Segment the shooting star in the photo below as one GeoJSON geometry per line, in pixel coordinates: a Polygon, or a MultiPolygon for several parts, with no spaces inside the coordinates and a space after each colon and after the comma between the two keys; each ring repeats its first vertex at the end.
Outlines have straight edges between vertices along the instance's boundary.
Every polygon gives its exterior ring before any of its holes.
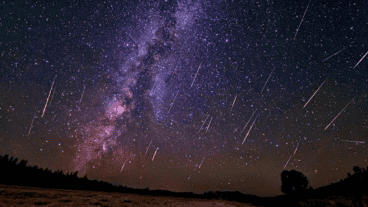
{"type": "Polygon", "coordinates": [[[32,128],[33,124],[35,118],[36,112],[35,113],[32,120],[29,130],[27,137],[28,136],[29,136],[30,133],[32,128]]]}
{"type": "Polygon", "coordinates": [[[211,117],[210,121],[207,127],[206,132],[206,134],[208,130],[211,123],[213,117],[211,117]]]}
{"type": "Polygon", "coordinates": [[[328,78],[328,76],[325,80],[318,88],[306,103],[303,107],[304,109],[310,101],[320,89],[326,81],[328,78]]]}
{"type": "Polygon", "coordinates": [[[145,155],[146,155],[152,142],[152,141],[151,139],[149,146],[147,148],[145,155]]]}
{"type": "Polygon", "coordinates": [[[257,109],[253,112],[253,113],[251,117],[248,121],[247,124],[246,124],[241,132],[242,133],[245,129],[254,115],[256,113],[257,109]]]}
{"type": "Polygon", "coordinates": [[[173,72],[168,82],[170,82],[177,68],[178,67],[176,67],[173,72]]]}
{"type": "Polygon", "coordinates": [[[270,74],[267,80],[266,81],[266,82],[263,87],[260,93],[262,93],[271,76],[274,70],[275,69],[273,69],[270,74]]]}
{"type": "Polygon", "coordinates": [[[358,64],[367,56],[368,52],[367,50],[367,52],[359,61],[354,67],[353,69],[355,69],[355,66],[356,68],[358,64]]]}
{"type": "Polygon", "coordinates": [[[204,160],[204,156],[203,159],[200,165],[199,166],[199,170],[204,160]]]}
{"type": "Polygon", "coordinates": [[[201,62],[196,73],[192,83],[191,86],[192,87],[197,76],[199,70],[202,63],[203,62],[201,62]]]}
{"type": "Polygon", "coordinates": [[[55,87],[53,92],[51,98],[49,106],[51,106],[51,105],[54,95],[56,89],[56,85],[55,83],[55,87]]]}
{"type": "Polygon", "coordinates": [[[155,81],[150,93],[150,95],[151,95],[155,87],[157,80],[156,78],[155,81]]]}
{"type": "Polygon", "coordinates": [[[246,135],[242,143],[243,146],[243,144],[250,132],[252,128],[255,123],[256,119],[257,121],[258,116],[259,115],[257,115],[251,126],[246,135]]]}
{"type": "Polygon", "coordinates": [[[207,118],[206,118],[198,132],[198,134],[204,125],[209,116],[208,114],[207,118]]]}
{"type": "Polygon", "coordinates": [[[339,140],[342,141],[348,142],[357,143],[363,144],[366,142],[362,141],[357,141],[343,140],[339,140]]]}
{"type": "Polygon", "coordinates": [[[236,95],[233,102],[232,106],[230,110],[232,110],[233,107],[235,103],[237,96],[238,95],[236,95]]]}
{"type": "Polygon", "coordinates": [[[123,169],[125,165],[126,161],[125,161],[122,167],[120,172],[122,172],[123,169]]]}
{"type": "Polygon", "coordinates": [[[85,90],[85,85],[83,85],[84,88],[80,99],[79,104],[80,104],[84,94],[85,90]]]}
{"type": "Polygon", "coordinates": [[[290,160],[293,155],[291,155],[289,159],[285,165],[283,169],[284,171],[285,169],[288,164],[290,160]]]}
{"type": "Polygon", "coordinates": [[[296,148],[294,152],[294,156],[297,151],[299,145],[301,141],[301,137],[296,148]]]}
{"type": "Polygon", "coordinates": [[[332,55],[322,61],[323,62],[327,60],[341,52],[347,48],[346,46],[345,48],[344,48],[332,55]]]}
{"type": "Polygon", "coordinates": [[[171,106],[168,112],[169,113],[174,104],[174,103],[179,92],[178,90],[177,94],[176,94],[174,99],[172,103],[171,102],[171,106]]]}
{"type": "Polygon", "coordinates": [[[49,92],[48,98],[47,98],[45,106],[43,110],[43,113],[41,117],[43,117],[47,106],[48,101],[50,97],[51,93],[55,80],[57,76],[57,74],[54,78],[52,85],[49,92]]]}
{"type": "Polygon", "coordinates": [[[348,106],[353,100],[353,99],[342,109],[344,110],[340,111],[340,113],[328,124],[324,130],[326,130],[334,121],[348,106]]]}
{"type": "Polygon", "coordinates": [[[312,0],[310,0],[305,11],[300,23],[296,31],[294,38],[295,41],[296,37],[296,36],[299,30],[303,20],[308,8],[311,1],[312,0]]]}
{"type": "Polygon", "coordinates": [[[152,161],[153,161],[157,152],[158,148],[159,149],[158,146],[153,156],[152,161]]]}

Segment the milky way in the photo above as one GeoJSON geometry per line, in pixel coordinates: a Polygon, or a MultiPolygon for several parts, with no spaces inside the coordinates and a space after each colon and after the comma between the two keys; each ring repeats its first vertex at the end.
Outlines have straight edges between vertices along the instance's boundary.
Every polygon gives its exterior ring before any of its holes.
{"type": "Polygon", "coordinates": [[[202,192],[212,190],[229,190],[262,195],[275,195],[281,192],[281,171],[294,169],[306,175],[313,187],[330,184],[346,176],[356,164],[366,168],[367,114],[367,50],[366,39],[368,18],[366,5],[359,3],[300,1],[293,3],[266,1],[248,1],[237,3],[230,1],[189,1],[143,1],[132,3],[121,1],[108,1],[101,3],[96,1],[35,3],[26,1],[22,4],[0,3],[6,11],[1,15],[0,28],[2,80],[1,87],[1,130],[0,153],[28,160],[32,164],[57,170],[78,171],[78,175],[136,188],[165,189],[176,191],[202,192]]]}

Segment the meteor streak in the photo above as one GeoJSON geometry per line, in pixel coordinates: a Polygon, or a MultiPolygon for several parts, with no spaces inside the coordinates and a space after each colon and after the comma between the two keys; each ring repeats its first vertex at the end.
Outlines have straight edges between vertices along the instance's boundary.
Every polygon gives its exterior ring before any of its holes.
{"type": "Polygon", "coordinates": [[[328,124],[324,130],[326,130],[334,121],[347,107],[353,100],[353,99],[342,109],[344,110],[340,111],[340,113],[328,124]]]}
{"type": "Polygon", "coordinates": [[[169,113],[174,104],[174,103],[179,92],[178,90],[177,94],[176,94],[171,106],[168,112],[169,113]]]}
{"type": "Polygon", "coordinates": [[[80,104],[83,97],[85,90],[85,86],[83,86],[84,88],[79,102],[80,104]]]}
{"type": "Polygon", "coordinates": [[[168,82],[170,82],[177,68],[178,67],[176,67],[173,72],[168,82]]]}
{"type": "Polygon", "coordinates": [[[199,166],[199,170],[204,160],[204,157],[203,159],[200,165],[199,166]]]}
{"type": "Polygon", "coordinates": [[[158,148],[159,149],[158,146],[153,156],[152,161],[153,161],[157,152],[158,148]]]}
{"type": "Polygon", "coordinates": [[[343,140],[339,140],[342,141],[348,142],[357,143],[363,144],[366,142],[362,141],[357,141],[343,140]]]}
{"type": "Polygon", "coordinates": [[[311,1],[312,0],[310,0],[305,11],[300,23],[297,29],[295,34],[294,39],[295,40],[297,34],[301,25],[303,20],[308,8],[311,1]]]}
{"type": "Polygon", "coordinates": [[[152,142],[152,141],[151,139],[149,146],[147,148],[145,155],[146,155],[152,142]]]}
{"type": "Polygon", "coordinates": [[[328,78],[328,76],[325,80],[314,93],[303,107],[304,109],[310,101],[320,89],[323,85],[327,79],[328,78]]]}
{"type": "Polygon", "coordinates": [[[332,55],[322,61],[323,62],[336,55],[346,49],[348,47],[346,47],[344,48],[332,55]]]}
{"type": "Polygon", "coordinates": [[[242,143],[242,146],[244,142],[248,136],[252,128],[255,123],[256,119],[257,121],[258,116],[259,115],[257,115],[251,126],[246,135],[242,143]]]}
{"type": "Polygon", "coordinates": [[[270,74],[267,80],[266,81],[266,82],[263,87],[260,93],[262,93],[271,76],[274,70],[275,69],[273,69],[270,74]]]}
{"type": "Polygon", "coordinates": [[[155,87],[157,80],[156,78],[155,81],[150,93],[150,95],[151,95],[155,87]]]}
{"type": "Polygon", "coordinates": [[[253,112],[253,113],[251,117],[248,121],[247,124],[246,124],[241,132],[242,133],[245,129],[254,115],[256,113],[257,109],[253,112]]]}
{"type": "Polygon", "coordinates": [[[301,141],[301,137],[296,148],[294,152],[294,156],[297,151],[299,145],[301,141]]]}
{"type": "Polygon", "coordinates": [[[43,110],[43,113],[41,117],[43,117],[47,106],[48,101],[50,97],[51,93],[55,80],[57,76],[57,74],[54,78],[52,85],[49,92],[48,98],[47,98],[45,106],[43,110]]]}
{"type": "Polygon", "coordinates": [[[122,171],[124,167],[126,162],[125,161],[122,167],[120,172],[122,172],[122,171]]]}
{"type": "Polygon", "coordinates": [[[206,118],[198,132],[198,134],[200,130],[201,130],[209,116],[208,114],[207,118],[206,118]]]}
{"type": "Polygon", "coordinates": [[[231,111],[235,103],[237,96],[238,95],[236,95],[233,102],[231,109],[231,111]]]}
{"type": "Polygon", "coordinates": [[[33,125],[34,120],[36,113],[35,111],[35,113],[32,120],[29,130],[28,135],[27,135],[28,137],[31,131],[31,129],[33,125]]]}
{"type": "Polygon", "coordinates": [[[289,159],[285,165],[283,169],[284,171],[286,167],[290,160],[293,155],[291,155],[289,159]]]}
{"type": "Polygon", "coordinates": [[[367,56],[368,52],[367,50],[367,52],[358,62],[354,67],[353,69],[355,69],[355,66],[356,68],[358,64],[367,56]]]}
{"type": "Polygon", "coordinates": [[[203,62],[201,62],[196,73],[192,83],[191,86],[192,87],[195,80],[197,76],[199,70],[202,63],[203,62]]]}
{"type": "Polygon", "coordinates": [[[210,121],[207,127],[206,132],[206,134],[208,130],[211,123],[213,117],[211,117],[210,121]]]}
{"type": "Polygon", "coordinates": [[[51,105],[54,95],[56,88],[56,84],[54,90],[55,91],[53,91],[50,102],[49,107],[51,105]]]}

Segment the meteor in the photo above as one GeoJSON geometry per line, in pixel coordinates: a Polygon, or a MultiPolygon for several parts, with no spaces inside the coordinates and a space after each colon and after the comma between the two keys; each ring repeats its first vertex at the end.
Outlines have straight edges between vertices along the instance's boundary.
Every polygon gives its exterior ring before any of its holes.
{"type": "Polygon", "coordinates": [[[152,161],[153,161],[157,152],[158,148],[159,149],[158,146],[153,156],[152,161]]]}
{"type": "Polygon", "coordinates": [[[344,110],[340,111],[340,113],[328,124],[324,130],[326,130],[334,121],[348,106],[353,100],[353,99],[342,109],[344,110]]]}
{"type": "Polygon", "coordinates": [[[35,118],[36,112],[35,113],[32,120],[31,125],[29,129],[28,135],[27,135],[28,137],[31,131],[31,127],[32,129],[33,123],[35,118]]]}
{"type": "Polygon", "coordinates": [[[366,142],[362,141],[357,141],[343,140],[339,140],[342,141],[355,143],[359,144],[357,143],[363,144],[366,142]]]}
{"type": "Polygon", "coordinates": [[[308,8],[311,1],[312,0],[310,0],[305,11],[300,23],[297,29],[295,34],[294,39],[295,41],[295,39],[300,27],[306,13],[308,8]]]}
{"type": "Polygon", "coordinates": [[[198,132],[198,134],[204,125],[209,116],[208,114],[207,118],[206,118],[198,132]]]}
{"type": "Polygon", "coordinates": [[[180,91],[178,91],[174,99],[170,108],[168,112],[169,113],[174,104],[174,103],[179,92],[180,91]]]}
{"type": "Polygon", "coordinates": [[[358,62],[354,67],[353,69],[355,69],[355,66],[356,68],[358,64],[367,56],[368,52],[367,50],[367,52],[358,62]]]}
{"type": "Polygon", "coordinates": [[[124,167],[126,162],[125,161],[122,167],[120,172],[122,172],[122,171],[124,167]]]}
{"type": "Polygon", "coordinates": [[[43,110],[43,113],[41,117],[43,117],[47,106],[48,101],[50,97],[51,93],[55,80],[57,76],[57,74],[54,78],[52,85],[49,92],[48,98],[47,98],[45,106],[43,110]]]}
{"type": "Polygon", "coordinates": [[[251,117],[248,121],[247,124],[246,124],[241,132],[242,133],[245,129],[254,115],[256,113],[257,109],[253,112],[253,113],[251,117]]]}
{"type": "Polygon", "coordinates": [[[206,134],[208,130],[211,123],[213,117],[211,117],[210,121],[207,127],[206,132],[206,134]]]}
{"type": "Polygon", "coordinates": [[[260,93],[262,93],[271,76],[274,70],[275,69],[273,69],[270,74],[267,80],[266,81],[266,82],[263,87],[260,93]]]}
{"type": "Polygon", "coordinates": [[[197,76],[199,70],[202,63],[203,62],[201,62],[196,73],[192,83],[191,86],[192,87],[195,80],[197,76]]]}
{"type": "Polygon", "coordinates": [[[344,48],[332,55],[322,61],[323,62],[336,55],[346,49],[348,47],[346,47],[344,48]]]}
{"type": "Polygon", "coordinates": [[[149,146],[147,148],[145,155],[146,155],[152,142],[152,141],[151,139],[149,146]]]}
{"type": "Polygon", "coordinates": [[[170,82],[177,68],[178,67],[176,67],[173,72],[168,82],[170,82]]]}
{"type": "Polygon", "coordinates": [[[304,109],[310,101],[320,89],[326,81],[328,77],[325,79],[325,80],[314,93],[303,107],[304,109]]]}
{"type": "Polygon", "coordinates": [[[285,165],[283,169],[284,171],[286,167],[290,160],[293,155],[291,155],[289,159],[285,165]]]}
{"type": "Polygon", "coordinates": [[[238,95],[236,95],[233,102],[231,109],[231,111],[235,103],[237,96],[238,95]]]}
{"type": "Polygon", "coordinates": [[[248,136],[252,128],[255,123],[256,119],[257,121],[258,116],[259,115],[257,115],[250,128],[247,133],[247,134],[244,139],[242,143],[242,146],[244,142],[248,136]]]}
{"type": "Polygon", "coordinates": [[[204,156],[203,159],[200,165],[199,166],[199,170],[204,160],[204,156]]]}
{"type": "Polygon", "coordinates": [[[297,151],[299,145],[301,141],[301,137],[296,148],[294,152],[294,156],[297,151]]]}
{"type": "Polygon", "coordinates": [[[53,92],[51,98],[49,106],[51,105],[54,95],[54,94],[56,90],[56,85],[55,83],[55,87],[53,92]]]}
{"type": "Polygon", "coordinates": [[[83,85],[84,88],[79,102],[80,104],[83,97],[85,90],[85,85],[83,85]]]}

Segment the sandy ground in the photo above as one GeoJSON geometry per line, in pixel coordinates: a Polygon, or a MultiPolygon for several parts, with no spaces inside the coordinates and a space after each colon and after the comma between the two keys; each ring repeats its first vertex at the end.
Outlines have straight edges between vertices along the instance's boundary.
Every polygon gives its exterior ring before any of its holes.
{"type": "Polygon", "coordinates": [[[145,196],[130,194],[83,191],[68,190],[48,189],[29,187],[25,187],[0,185],[0,206],[76,206],[184,206],[195,206],[202,207],[219,206],[223,207],[238,206],[252,207],[252,205],[235,202],[219,200],[191,199],[155,196],[145,196]]]}

